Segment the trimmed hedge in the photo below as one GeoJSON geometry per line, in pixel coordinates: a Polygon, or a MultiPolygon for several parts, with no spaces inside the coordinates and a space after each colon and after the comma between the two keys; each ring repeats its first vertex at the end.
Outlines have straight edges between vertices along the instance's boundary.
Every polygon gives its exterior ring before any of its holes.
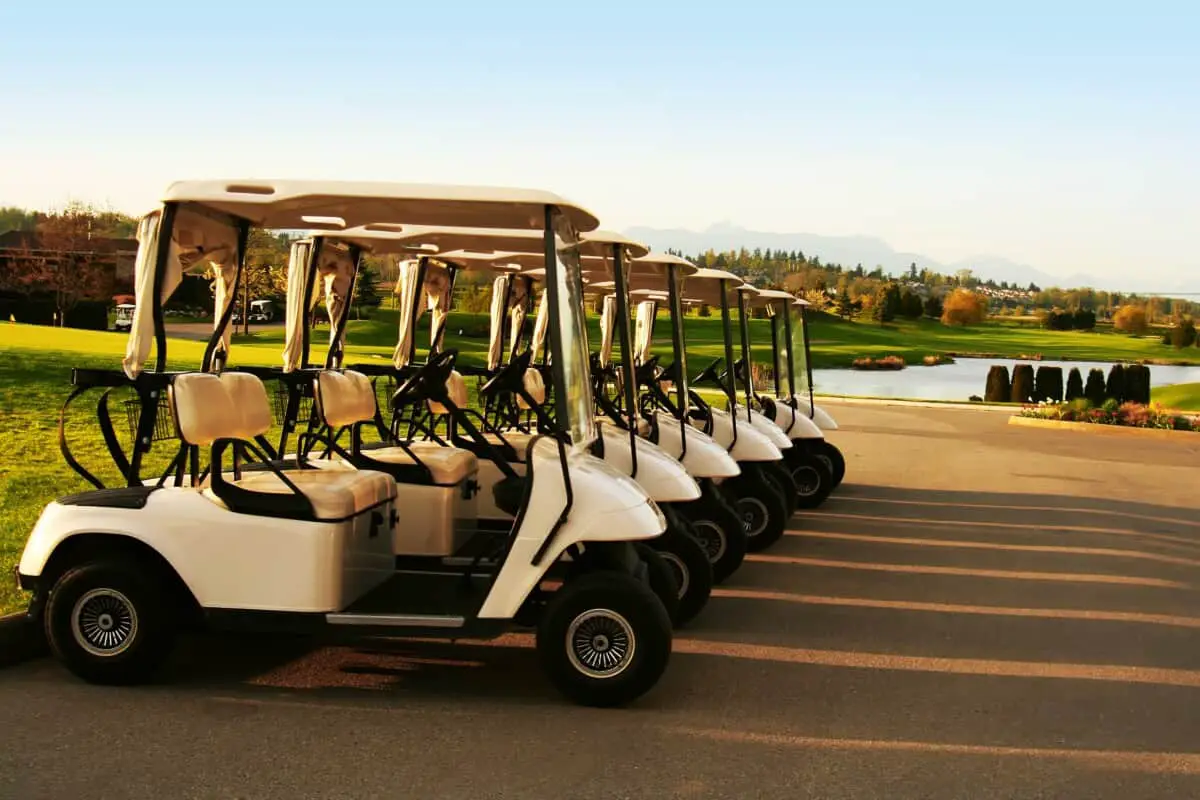
{"type": "Polygon", "coordinates": [[[1084,397],[1084,389],[1082,376],[1078,367],[1073,367],[1069,372],[1066,387],[1064,399],[1068,402],[1084,397]]]}
{"type": "Polygon", "coordinates": [[[1105,403],[1106,389],[1104,371],[1098,368],[1093,368],[1089,372],[1086,384],[1084,390],[1084,395],[1093,407],[1100,407],[1105,403]]]}
{"type": "Polygon", "coordinates": [[[994,365],[988,372],[984,401],[1001,403],[1010,401],[1011,393],[1011,385],[1007,367],[1003,365],[994,365]]]}
{"type": "Polygon", "coordinates": [[[1125,367],[1124,374],[1125,400],[1146,405],[1150,404],[1151,384],[1150,370],[1148,366],[1139,364],[1132,364],[1125,367]]]}
{"type": "Polygon", "coordinates": [[[1106,398],[1114,400],[1120,403],[1125,401],[1126,397],[1126,381],[1124,364],[1113,364],[1108,375],[1105,392],[1106,398]]]}
{"type": "Polygon", "coordinates": [[[1019,364],[1014,366],[1012,378],[1010,398],[1011,402],[1022,403],[1032,402],[1034,389],[1034,370],[1031,364],[1019,364]]]}
{"type": "Polygon", "coordinates": [[[1063,376],[1061,367],[1039,366],[1036,373],[1034,396],[1035,401],[1046,401],[1061,402],[1063,398],[1063,376]]]}

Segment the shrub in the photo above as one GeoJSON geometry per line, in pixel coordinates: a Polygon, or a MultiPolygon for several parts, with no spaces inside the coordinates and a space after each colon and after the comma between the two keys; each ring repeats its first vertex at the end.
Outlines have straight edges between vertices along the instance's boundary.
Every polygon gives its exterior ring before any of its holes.
{"type": "Polygon", "coordinates": [[[1032,365],[1026,364],[1018,364],[1013,368],[1010,397],[1011,402],[1028,403],[1032,401],[1034,388],[1034,371],[1032,365]]]}
{"type": "Polygon", "coordinates": [[[1178,349],[1189,347],[1197,342],[1197,333],[1195,325],[1191,318],[1184,318],[1180,323],[1172,328],[1170,332],[1170,343],[1178,349]]]}
{"type": "Polygon", "coordinates": [[[1119,403],[1126,399],[1125,376],[1125,367],[1121,364],[1114,364],[1110,370],[1107,379],[1105,391],[1105,397],[1109,399],[1115,400],[1119,403]]]}
{"type": "Polygon", "coordinates": [[[959,288],[954,290],[943,303],[943,312],[940,320],[947,325],[964,326],[982,322],[987,313],[987,299],[981,295],[966,289],[959,288]]]}
{"type": "Polygon", "coordinates": [[[1086,384],[1084,390],[1084,396],[1092,407],[1099,407],[1104,403],[1106,390],[1104,372],[1098,368],[1093,368],[1089,372],[1086,384]]]}
{"type": "Polygon", "coordinates": [[[1060,402],[1064,399],[1063,394],[1063,376],[1061,367],[1055,367],[1039,366],[1036,372],[1034,400],[1060,402]]]}
{"type": "Polygon", "coordinates": [[[1150,404],[1150,368],[1140,364],[1132,364],[1125,367],[1124,378],[1124,394],[1122,399],[1135,403],[1150,404]]]}
{"type": "Polygon", "coordinates": [[[1073,316],[1073,328],[1077,330],[1094,330],[1096,323],[1096,316],[1094,311],[1080,309],[1075,312],[1073,316]]]}
{"type": "Polygon", "coordinates": [[[1008,369],[1003,365],[993,365],[989,371],[987,379],[984,399],[988,402],[1009,402],[1011,398],[1011,387],[1008,369]]]}
{"type": "Polygon", "coordinates": [[[934,319],[940,319],[943,314],[943,304],[941,299],[935,295],[931,295],[925,302],[924,307],[924,313],[926,317],[934,319]]]}
{"type": "Polygon", "coordinates": [[[1084,397],[1084,390],[1082,377],[1078,367],[1071,369],[1068,375],[1064,399],[1069,402],[1084,397]]]}

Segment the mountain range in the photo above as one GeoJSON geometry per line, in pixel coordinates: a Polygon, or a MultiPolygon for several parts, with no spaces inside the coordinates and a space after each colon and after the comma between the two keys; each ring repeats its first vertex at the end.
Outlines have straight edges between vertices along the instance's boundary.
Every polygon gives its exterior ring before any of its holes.
{"type": "Polygon", "coordinates": [[[702,231],[637,227],[625,229],[626,234],[658,251],[672,249],[694,256],[710,249],[717,251],[760,248],[773,250],[802,251],[808,258],[819,257],[821,263],[834,263],[851,268],[860,263],[869,271],[878,266],[895,275],[907,271],[911,264],[945,274],[953,274],[961,269],[969,269],[982,280],[1004,281],[1023,287],[1032,283],[1040,287],[1078,288],[1087,287],[1112,291],[1174,293],[1200,292],[1200,279],[1184,280],[1157,275],[1152,271],[1141,270],[1134,286],[1126,279],[1105,278],[1084,273],[1058,275],[999,256],[983,255],[945,264],[922,254],[898,251],[880,238],[867,236],[835,236],[805,233],[782,233],[751,230],[726,222],[711,225],[702,231]]]}

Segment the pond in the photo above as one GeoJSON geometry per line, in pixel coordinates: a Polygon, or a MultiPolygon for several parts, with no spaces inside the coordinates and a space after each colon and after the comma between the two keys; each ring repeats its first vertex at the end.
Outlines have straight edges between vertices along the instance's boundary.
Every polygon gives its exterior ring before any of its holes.
{"type": "MultiPolygon", "coordinates": [[[[960,358],[953,363],[929,367],[918,365],[895,371],[882,370],[813,369],[816,394],[901,398],[910,399],[966,401],[973,395],[983,397],[988,372],[993,365],[1005,365],[1011,374],[1015,364],[1031,364],[1035,370],[1040,366],[1062,366],[1064,385],[1071,368],[1078,368],[1085,382],[1090,368],[1100,368],[1107,375],[1113,362],[1024,361],[1005,359],[975,358],[960,358]]],[[[1149,365],[1152,387],[1183,383],[1200,382],[1200,366],[1165,366],[1149,365]]]]}

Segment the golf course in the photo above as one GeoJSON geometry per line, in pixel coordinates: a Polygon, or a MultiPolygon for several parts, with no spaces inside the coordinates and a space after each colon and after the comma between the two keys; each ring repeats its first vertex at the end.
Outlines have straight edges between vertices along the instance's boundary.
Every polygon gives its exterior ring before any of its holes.
{"type": "MultiPolygon", "coordinates": [[[[14,324],[0,326],[0,346],[7,355],[0,373],[0,432],[10,448],[0,471],[0,570],[10,575],[32,526],[46,503],[58,496],[90,488],[65,463],[57,448],[59,410],[69,392],[72,367],[118,368],[126,346],[125,334],[14,324]]],[[[996,357],[1019,357],[1034,354],[1070,360],[1105,360],[1172,359],[1177,354],[1153,337],[1134,337],[1108,332],[1047,332],[1037,328],[991,322],[971,327],[947,327],[935,321],[904,322],[882,326],[816,315],[810,332],[815,367],[848,367],[857,357],[897,355],[916,365],[925,355],[978,353],[996,357]]],[[[117,473],[108,460],[94,417],[99,392],[91,392],[74,404],[66,419],[66,435],[76,456],[105,482],[117,479],[117,473]]],[[[349,364],[389,359],[396,339],[397,313],[386,308],[377,310],[370,319],[350,321],[347,335],[349,364]]],[[[483,364],[487,348],[488,322],[487,314],[451,313],[445,346],[458,349],[463,364],[483,364]]],[[[283,341],[283,328],[275,326],[233,336],[232,365],[278,365],[283,341]]],[[[689,370],[694,373],[723,353],[720,317],[689,317],[687,324],[689,370]]],[[[205,343],[194,339],[171,338],[168,345],[169,369],[194,369],[200,361],[205,343]]],[[[1179,409],[1200,409],[1200,385],[1190,384],[1156,390],[1155,401],[1179,409]]],[[[767,359],[770,350],[768,322],[754,319],[750,324],[755,360],[767,359]]],[[[123,403],[130,395],[114,392],[108,404],[117,432],[126,446],[129,434],[123,403]]],[[[23,600],[11,580],[0,581],[0,613],[17,609],[23,600]]],[[[165,467],[169,448],[160,445],[149,453],[147,475],[165,467]]],[[[660,318],[655,348],[669,360],[668,324],[660,318]]],[[[314,334],[313,355],[320,356],[329,329],[323,326],[314,334]]],[[[594,315],[589,319],[593,341],[598,341],[598,320],[594,315]]]]}

